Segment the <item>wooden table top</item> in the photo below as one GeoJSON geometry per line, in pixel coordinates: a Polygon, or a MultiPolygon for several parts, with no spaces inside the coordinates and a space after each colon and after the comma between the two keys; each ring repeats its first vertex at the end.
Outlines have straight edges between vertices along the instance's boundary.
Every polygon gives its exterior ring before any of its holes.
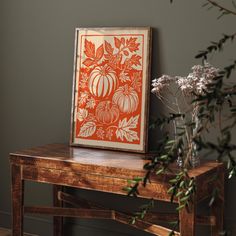
{"type": "MultiPolygon", "coordinates": [[[[146,173],[142,166],[147,162],[147,158],[151,155],[125,152],[108,150],[79,147],[72,147],[66,144],[51,144],[43,146],[36,147],[16,152],[10,154],[10,160],[16,164],[23,164],[36,165],[45,168],[54,168],[58,169],[64,167],[72,168],[78,171],[84,170],[85,171],[95,171],[100,174],[118,174],[129,177],[136,176],[142,176],[146,173]]],[[[217,168],[222,168],[223,164],[213,161],[203,162],[199,167],[189,170],[189,175],[196,178],[205,175],[209,172],[213,171],[217,168]]],[[[171,168],[175,173],[178,168],[176,165],[172,165],[171,168]]]]}

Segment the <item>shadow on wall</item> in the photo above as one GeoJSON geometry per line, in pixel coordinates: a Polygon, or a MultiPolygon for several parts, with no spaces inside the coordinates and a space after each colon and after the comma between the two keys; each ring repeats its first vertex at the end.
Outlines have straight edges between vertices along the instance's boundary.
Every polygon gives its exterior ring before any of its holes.
{"type": "MultiPolygon", "coordinates": [[[[156,78],[160,77],[163,73],[164,69],[163,68],[163,61],[160,59],[164,57],[162,57],[161,52],[160,33],[158,29],[156,28],[152,28],[152,60],[151,71],[152,69],[151,76],[151,81],[156,78]]],[[[150,95],[150,107],[149,122],[149,126],[158,118],[164,113],[163,104],[157,99],[155,95],[151,94],[150,95]]],[[[150,151],[155,151],[157,144],[158,140],[162,139],[163,133],[159,128],[150,129],[149,127],[149,140],[148,146],[150,151]]]]}

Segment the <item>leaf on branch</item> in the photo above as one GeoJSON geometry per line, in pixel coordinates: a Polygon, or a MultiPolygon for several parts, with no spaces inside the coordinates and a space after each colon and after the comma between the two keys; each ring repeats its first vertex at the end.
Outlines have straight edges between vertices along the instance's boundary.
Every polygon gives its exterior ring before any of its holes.
{"type": "Polygon", "coordinates": [[[206,50],[201,50],[195,57],[196,59],[200,58],[207,59],[208,55],[209,54],[215,51],[221,51],[223,47],[223,46],[226,42],[230,40],[233,41],[236,35],[236,33],[234,33],[230,35],[223,34],[223,37],[217,42],[212,41],[211,43],[212,44],[208,46],[206,50]]]}
{"type": "Polygon", "coordinates": [[[220,4],[213,0],[207,0],[207,4],[204,4],[204,6],[209,6],[210,4],[210,7],[208,7],[208,10],[214,7],[218,9],[221,14],[219,15],[218,19],[222,17],[224,15],[233,14],[231,15],[236,15],[236,11],[230,10],[232,9],[227,8],[221,4],[220,4]]]}
{"type": "Polygon", "coordinates": [[[197,59],[202,58],[206,59],[207,53],[206,51],[202,52],[201,52],[194,57],[197,59]]]}
{"type": "Polygon", "coordinates": [[[235,9],[236,9],[236,4],[234,0],[232,0],[232,4],[235,9]]]}

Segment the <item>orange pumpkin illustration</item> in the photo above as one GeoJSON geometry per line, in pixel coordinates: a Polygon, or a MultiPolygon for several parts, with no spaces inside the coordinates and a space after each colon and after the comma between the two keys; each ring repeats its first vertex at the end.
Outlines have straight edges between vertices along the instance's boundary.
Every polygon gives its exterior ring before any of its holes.
{"type": "Polygon", "coordinates": [[[117,121],[119,117],[119,110],[117,106],[110,101],[101,101],[98,105],[95,112],[96,117],[98,121],[104,124],[109,124],[113,123],[117,121]]]}
{"type": "Polygon", "coordinates": [[[118,88],[115,92],[112,99],[113,103],[117,104],[120,110],[121,111],[125,113],[131,113],[135,111],[136,111],[137,108],[139,103],[139,98],[137,93],[133,87],[128,86],[128,84],[125,84],[125,85],[118,88]]]}
{"type": "Polygon", "coordinates": [[[105,97],[110,95],[112,91],[116,89],[117,85],[117,77],[116,72],[111,69],[110,67],[105,65],[106,66],[99,66],[94,69],[91,73],[88,82],[88,86],[90,93],[97,97],[105,97]]]}

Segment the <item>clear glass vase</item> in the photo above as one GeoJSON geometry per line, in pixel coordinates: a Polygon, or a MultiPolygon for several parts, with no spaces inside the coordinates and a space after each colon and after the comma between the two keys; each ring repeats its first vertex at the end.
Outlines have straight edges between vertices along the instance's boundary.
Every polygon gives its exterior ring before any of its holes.
{"type": "MultiPolygon", "coordinates": [[[[192,154],[188,162],[190,166],[190,168],[194,168],[200,165],[200,157],[197,149],[197,145],[194,143],[193,142],[192,150],[192,154]]],[[[183,167],[185,163],[184,163],[185,161],[183,155],[181,155],[181,150],[178,150],[177,156],[178,155],[176,162],[178,167],[183,167]]],[[[192,136],[196,135],[197,131],[199,127],[199,121],[197,117],[195,117],[195,126],[191,133],[192,133],[192,136]]],[[[175,126],[175,138],[177,138],[176,129],[177,124],[181,125],[181,122],[176,122],[176,120],[174,124],[175,126]]],[[[187,145],[186,142],[185,145],[187,145]]]]}
{"type": "MultiPolygon", "coordinates": [[[[199,155],[198,155],[195,153],[193,153],[189,161],[190,162],[190,166],[193,168],[194,168],[200,165],[200,159],[199,155]]],[[[183,167],[184,163],[184,160],[183,159],[179,154],[176,161],[178,167],[183,167]]]]}
{"type": "Polygon", "coordinates": [[[179,154],[176,161],[177,163],[178,168],[179,167],[183,167],[184,161],[183,163],[183,159],[179,154]]]}
{"type": "Polygon", "coordinates": [[[200,165],[200,160],[199,156],[195,156],[193,155],[190,160],[191,166],[194,168],[200,165]]]}
{"type": "MultiPolygon", "coordinates": [[[[197,144],[195,143],[193,143],[193,146],[192,155],[190,159],[190,163],[193,168],[194,168],[200,165],[200,158],[199,153],[197,149],[197,144]]],[[[194,137],[197,133],[199,126],[199,120],[197,115],[196,113],[194,120],[195,122],[195,126],[193,130],[193,135],[194,137]]]]}

